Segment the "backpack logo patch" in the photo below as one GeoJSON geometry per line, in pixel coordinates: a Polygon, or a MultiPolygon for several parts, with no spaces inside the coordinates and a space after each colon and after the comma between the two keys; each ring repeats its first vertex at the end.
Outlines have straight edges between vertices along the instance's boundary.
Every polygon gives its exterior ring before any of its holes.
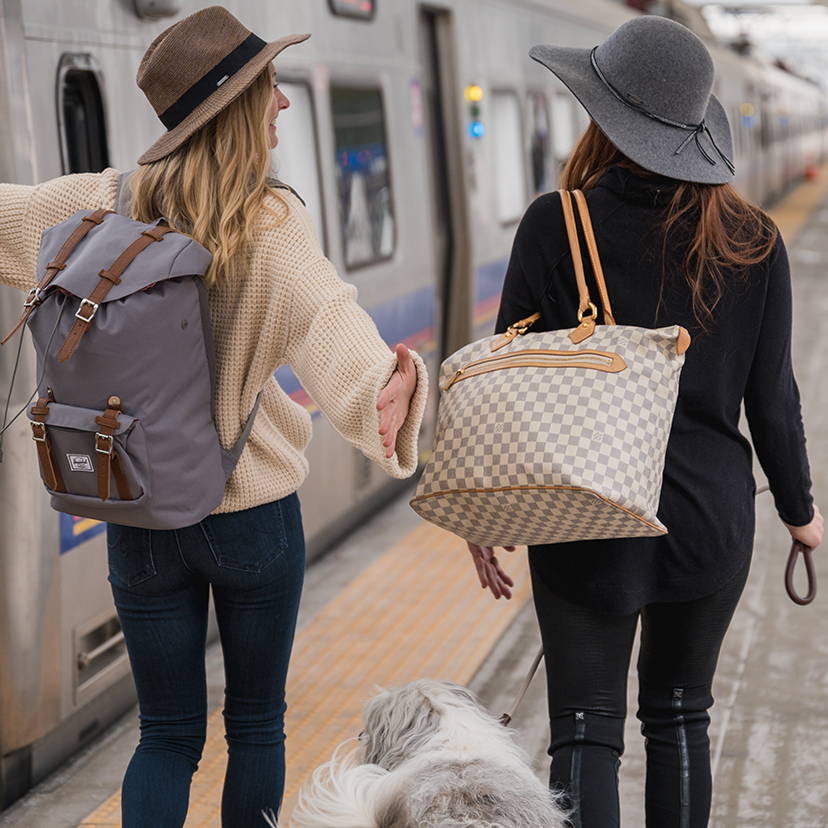
{"type": "Polygon", "coordinates": [[[89,455],[81,454],[66,454],[71,472],[72,471],[79,472],[94,472],[94,468],[91,457],[89,455]]]}

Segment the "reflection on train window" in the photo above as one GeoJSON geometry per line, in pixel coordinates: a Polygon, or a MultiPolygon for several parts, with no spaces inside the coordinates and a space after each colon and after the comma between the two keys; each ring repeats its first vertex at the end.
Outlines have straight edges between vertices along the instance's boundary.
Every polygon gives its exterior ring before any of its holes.
{"type": "Polygon", "coordinates": [[[563,164],[568,157],[574,143],[574,135],[575,131],[574,116],[571,99],[561,94],[556,94],[552,100],[552,118],[554,155],[559,164],[563,164]]]}
{"type": "Polygon", "coordinates": [[[317,149],[317,133],[311,91],[307,83],[279,81],[279,88],[291,103],[290,107],[280,112],[277,122],[278,145],[274,151],[274,167],[280,180],[294,188],[306,203],[319,238],[324,240],[324,227],[321,190],[317,149]]]}
{"type": "Polygon", "coordinates": [[[493,171],[495,179],[497,217],[503,223],[515,221],[520,217],[526,205],[526,198],[523,159],[523,148],[520,104],[517,94],[511,91],[494,91],[492,97],[492,119],[493,171]]]}
{"type": "Polygon", "coordinates": [[[550,163],[551,137],[549,109],[546,97],[543,93],[529,91],[528,100],[529,144],[529,153],[531,172],[531,183],[534,197],[545,192],[551,187],[550,163]]]}
{"type": "Polygon", "coordinates": [[[63,152],[63,174],[101,171],[109,165],[109,156],[101,92],[95,73],[86,69],[70,68],[61,72],[60,103],[61,144],[63,152]]]}
{"type": "Polygon", "coordinates": [[[394,249],[395,230],[385,124],[381,93],[379,89],[332,86],[331,93],[338,198],[345,262],[349,269],[390,257],[394,249]]]}
{"type": "Polygon", "coordinates": [[[329,0],[329,5],[333,14],[365,20],[371,20],[374,16],[375,12],[376,0],[329,0]]]}

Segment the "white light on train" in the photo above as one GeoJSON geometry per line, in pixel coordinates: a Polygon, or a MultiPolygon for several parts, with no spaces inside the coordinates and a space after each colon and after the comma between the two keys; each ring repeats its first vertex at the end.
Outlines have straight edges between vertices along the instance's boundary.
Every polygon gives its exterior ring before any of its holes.
{"type": "Polygon", "coordinates": [[[467,85],[464,93],[466,100],[472,102],[478,102],[482,100],[484,94],[481,85],[467,85]]]}

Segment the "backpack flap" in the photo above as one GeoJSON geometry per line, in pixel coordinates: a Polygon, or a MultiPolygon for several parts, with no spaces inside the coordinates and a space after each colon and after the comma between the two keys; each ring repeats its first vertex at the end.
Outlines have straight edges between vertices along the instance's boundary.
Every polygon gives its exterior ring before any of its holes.
{"type": "MultiPolygon", "coordinates": [[[[81,241],[64,267],[53,279],[46,292],[59,288],[80,299],[89,297],[101,279],[100,272],[111,268],[121,254],[146,231],[150,231],[159,226],[159,222],[143,224],[117,214],[110,214],[81,241]]],[[[204,275],[211,261],[211,254],[200,244],[188,236],[177,232],[167,232],[160,243],[151,246],[151,256],[138,254],[121,274],[119,283],[111,285],[103,301],[108,302],[120,299],[160,281],[181,276],[204,275]]],[[[62,223],[50,228],[43,233],[38,261],[38,273],[43,272],[56,255],[66,237],[90,211],[79,211],[62,223]]]]}

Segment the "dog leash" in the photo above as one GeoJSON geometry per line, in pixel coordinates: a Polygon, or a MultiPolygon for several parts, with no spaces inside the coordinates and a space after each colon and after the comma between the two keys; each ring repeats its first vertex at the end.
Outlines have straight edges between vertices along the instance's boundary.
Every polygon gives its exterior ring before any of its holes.
{"type": "MultiPolygon", "coordinates": [[[[817,587],[816,574],[813,559],[813,550],[797,540],[793,540],[786,565],[784,578],[786,590],[791,600],[799,606],[806,606],[812,602],[816,595],[817,587]],[[795,573],[800,554],[804,560],[808,589],[807,593],[803,596],[798,593],[794,581],[795,573]]],[[[769,491],[769,484],[757,489],[756,495],[769,491]]]]}
{"type": "MultiPolygon", "coordinates": [[[[811,603],[815,599],[817,588],[815,567],[813,560],[813,550],[795,539],[792,543],[785,570],[785,584],[786,590],[791,600],[798,605],[805,606],[811,603]],[[800,553],[804,561],[808,586],[808,592],[803,596],[797,592],[794,582],[794,576],[800,553]]],[[[498,722],[508,727],[523,700],[544,656],[542,645],[535,657],[518,695],[510,711],[501,715],[498,722]]],[[[757,489],[756,495],[769,491],[769,485],[757,489]]]]}
{"type": "Polygon", "coordinates": [[[530,670],[525,679],[521,689],[511,709],[511,712],[502,714],[499,719],[500,723],[505,726],[509,725],[520,704],[523,700],[543,658],[544,654],[542,645],[532,663],[530,670]]]}

